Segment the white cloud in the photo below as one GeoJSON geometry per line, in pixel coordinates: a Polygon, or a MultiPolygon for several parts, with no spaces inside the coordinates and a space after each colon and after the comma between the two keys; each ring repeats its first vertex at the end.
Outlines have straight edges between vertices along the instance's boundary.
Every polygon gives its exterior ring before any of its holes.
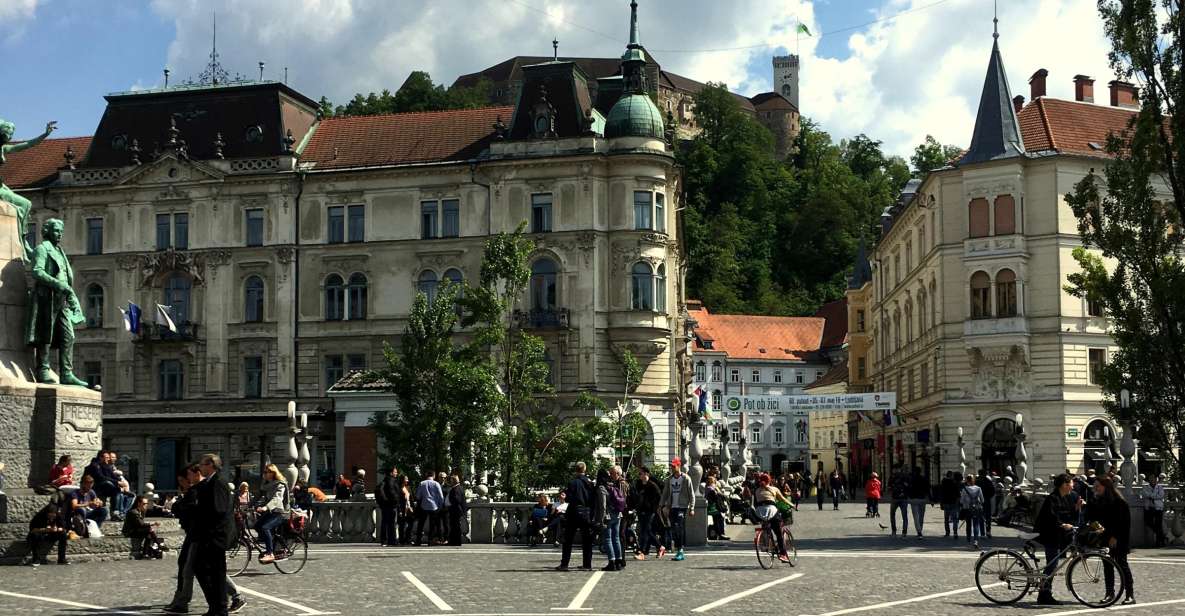
{"type": "Polygon", "coordinates": [[[24,32],[24,27],[35,16],[40,0],[0,0],[0,24],[3,24],[4,33],[1,41],[6,45],[14,43],[20,39],[24,32]]]}
{"type": "MultiPolygon", "coordinates": [[[[929,133],[945,142],[967,145],[991,45],[991,4],[980,0],[952,0],[856,31],[829,36],[844,37],[851,54],[842,60],[817,56],[820,28],[811,0],[667,0],[643,0],[639,9],[642,43],[670,70],[703,81],[723,81],[747,95],[772,88],[771,57],[777,48],[796,49],[795,25],[799,19],[817,35],[797,41],[802,58],[801,102],[803,111],[839,139],[863,132],[884,142],[888,152],[906,154],[929,133]]],[[[356,93],[398,88],[411,70],[427,70],[442,84],[515,55],[550,55],[553,36],[559,39],[561,55],[619,56],[628,35],[628,3],[602,0],[437,0],[433,2],[354,0],[255,0],[251,2],[178,0],[153,0],[153,11],[174,23],[177,34],[169,49],[168,63],[176,80],[200,73],[210,49],[211,11],[218,10],[220,58],[227,67],[254,78],[257,60],[267,61],[267,76],[278,79],[287,65],[292,86],[314,98],[324,95],[339,103],[356,93]]],[[[1043,0],[1039,3],[1001,2],[1001,46],[1014,94],[1028,95],[1027,77],[1040,66],[1050,70],[1050,96],[1071,97],[1074,73],[1095,75],[1097,98],[1104,100],[1111,73],[1106,64],[1107,45],[1093,3],[1080,0],[1043,0]]],[[[849,23],[827,23],[833,29],[934,4],[932,0],[886,0],[875,14],[853,9],[849,23]]],[[[0,0],[0,16],[5,7],[35,5],[35,0],[0,0]]]]}

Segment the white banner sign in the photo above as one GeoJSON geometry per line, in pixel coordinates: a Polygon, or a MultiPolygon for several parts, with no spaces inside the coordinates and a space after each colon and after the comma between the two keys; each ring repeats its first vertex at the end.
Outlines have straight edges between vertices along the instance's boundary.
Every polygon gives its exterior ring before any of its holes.
{"type": "Polygon", "coordinates": [[[862,394],[808,395],[746,395],[742,396],[730,395],[724,397],[724,410],[728,412],[811,411],[880,411],[893,410],[897,408],[895,391],[862,394]]]}

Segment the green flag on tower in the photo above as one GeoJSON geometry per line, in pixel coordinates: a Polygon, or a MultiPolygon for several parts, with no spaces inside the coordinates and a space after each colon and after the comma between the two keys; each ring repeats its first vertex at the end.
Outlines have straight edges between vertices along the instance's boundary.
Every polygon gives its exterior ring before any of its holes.
{"type": "Polygon", "coordinates": [[[804,34],[808,36],[812,36],[812,35],[807,26],[803,23],[799,23],[797,27],[797,33],[804,34]]]}

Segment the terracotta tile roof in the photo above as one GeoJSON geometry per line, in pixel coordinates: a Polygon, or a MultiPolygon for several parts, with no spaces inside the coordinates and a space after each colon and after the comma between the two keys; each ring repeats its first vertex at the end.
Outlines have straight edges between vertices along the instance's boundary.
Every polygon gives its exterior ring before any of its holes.
{"type": "Polygon", "coordinates": [[[825,324],[822,336],[821,347],[826,348],[842,346],[847,340],[848,328],[847,297],[822,305],[813,316],[825,319],[825,324]]]}
{"type": "Polygon", "coordinates": [[[508,126],[515,108],[508,106],[486,108],[332,118],[325,119],[316,128],[313,136],[301,155],[301,163],[315,162],[315,170],[465,160],[479,154],[492,138],[493,124],[500,117],[508,126]]]}
{"type": "Polygon", "coordinates": [[[847,383],[849,376],[849,365],[846,359],[834,366],[821,378],[804,387],[804,391],[808,391],[814,389],[838,383],[847,383]]]}
{"type": "Polygon", "coordinates": [[[391,385],[388,382],[380,378],[367,378],[367,371],[356,370],[350,372],[343,377],[329,388],[328,392],[333,393],[380,392],[387,391],[391,385]]]}
{"type": "Polygon", "coordinates": [[[711,314],[706,308],[688,312],[697,322],[695,348],[700,351],[724,352],[732,359],[783,360],[804,361],[817,359],[825,323],[824,318],[812,317],[785,317],[711,314]],[[703,341],[711,341],[711,349],[706,348],[703,341]]]}
{"type": "Polygon", "coordinates": [[[1111,133],[1122,134],[1126,132],[1130,120],[1138,110],[1043,97],[1039,97],[1024,107],[1018,115],[1026,150],[1030,152],[1055,151],[1059,153],[1104,157],[1108,155],[1102,149],[1111,133]]]}
{"type": "Polygon", "coordinates": [[[46,183],[54,177],[58,169],[65,164],[64,154],[68,146],[74,151],[76,163],[80,163],[85,157],[91,141],[92,137],[71,137],[65,138],[47,139],[36,146],[24,151],[8,154],[6,158],[7,162],[0,166],[0,174],[5,184],[14,189],[35,187],[46,183]]]}

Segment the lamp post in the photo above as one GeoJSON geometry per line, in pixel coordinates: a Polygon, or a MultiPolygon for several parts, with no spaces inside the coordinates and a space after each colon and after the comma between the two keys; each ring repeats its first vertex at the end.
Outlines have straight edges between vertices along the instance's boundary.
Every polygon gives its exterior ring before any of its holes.
{"type": "Polygon", "coordinates": [[[1018,412],[1015,416],[1017,447],[1016,456],[1017,462],[1016,469],[1018,486],[1027,484],[1027,472],[1028,468],[1027,461],[1027,455],[1024,444],[1026,437],[1023,427],[1023,414],[1018,412]]]}
{"type": "Polygon", "coordinates": [[[288,463],[283,471],[289,486],[294,485],[298,477],[297,463],[299,455],[297,444],[297,436],[301,429],[297,426],[296,411],[296,401],[289,401],[287,405],[288,437],[288,463]]]}
{"type": "Polygon", "coordinates": [[[1121,426],[1123,433],[1120,445],[1120,453],[1124,459],[1119,471],[1130,500],[1133,496],[1135,483],[1137,479],[1137,466],[1134,460],[1137,450],[1137,444],[1134,438],[1132,425],[1129,412],[1131,393],[1125,388],[1120,391],[1120,405],[1122,410],[1121,421],[1121,426]]]}
{"type": "Polygon", "coordinates": [[[309,465],[311,458],[309,448],[309,443],[313,438],[308,429],[308,416],[307,412],[302,412],[300,416],[298,441],[299,445],[296,463],[297,469],[297,479],[307,487],[311,473],[309,465]]]}

